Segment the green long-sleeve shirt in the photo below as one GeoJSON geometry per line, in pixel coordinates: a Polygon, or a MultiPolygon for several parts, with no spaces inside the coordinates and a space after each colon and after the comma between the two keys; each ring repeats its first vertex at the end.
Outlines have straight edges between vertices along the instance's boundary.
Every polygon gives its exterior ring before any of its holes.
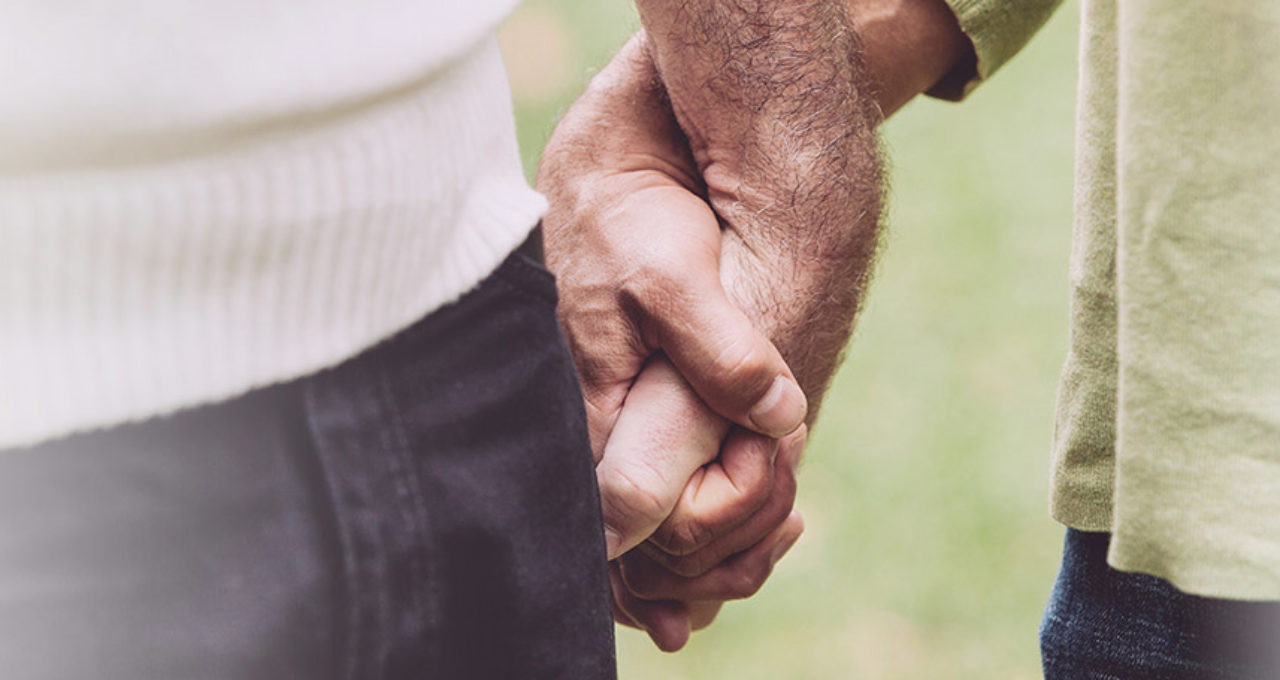
{"type": "MultiPolygon", "coordinates": [[[[1155,574],[1192,593],[1227,598],[1280,600],[1280,3],[1260,0],[1085,0],[1083,5],[1078,113],[1074,237],[1070,263],[1071,317],[1069,350],[1060,384],[1052,479],[1052,514],[1063,523],[1082,530],[1113,532],[1109,562],[1118,569],[1155,574]]],[[[1057,0],[948,0],[978,53],[978,69],[964,89],[969,90],[1020,49],[1058,4],[1057,0]]]]}

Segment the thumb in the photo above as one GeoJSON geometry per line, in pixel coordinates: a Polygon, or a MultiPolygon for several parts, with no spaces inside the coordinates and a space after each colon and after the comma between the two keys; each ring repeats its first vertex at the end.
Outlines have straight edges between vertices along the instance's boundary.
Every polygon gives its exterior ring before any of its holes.
{"type": "Polygon", "coordinates": [[[668,516],[676,505],[686,485],[702,466],[715,459],[729,427],[728,423],[705,407],[671,365],[660,356],[646,365],[627,396],[596,470],[600,490],[608,556],[613,559],[648,538],[668,516]]]}
{"type": "Polygon", "coordinates": [[[652,318],[661,348],[706,404],[722,416],[748,429],[776,438],[789,434],[802,424],[807,414],[806,397],[780,353],[768,338],[754,327],[746,315],[730,302],[718,278],[709,272],[697,277],[696,284],[679,296],[681,304],[672,305],[652,318]]]}

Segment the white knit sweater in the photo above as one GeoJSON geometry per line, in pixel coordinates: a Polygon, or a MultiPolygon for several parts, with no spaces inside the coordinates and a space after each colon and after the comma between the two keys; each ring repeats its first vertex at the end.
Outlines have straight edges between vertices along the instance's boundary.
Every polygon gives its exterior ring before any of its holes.
{"type": "Polygon", "coordinates": [[[545,207],[521,176],[508,90],[493,32],[516,0],[308,0],[223,0],[191,3],[168,0],[9,0],[0,7],[0,392],[0,449],[145,417],[229,397],[339,363],[460,295],[488,274],[526,235],[545,207]]]}

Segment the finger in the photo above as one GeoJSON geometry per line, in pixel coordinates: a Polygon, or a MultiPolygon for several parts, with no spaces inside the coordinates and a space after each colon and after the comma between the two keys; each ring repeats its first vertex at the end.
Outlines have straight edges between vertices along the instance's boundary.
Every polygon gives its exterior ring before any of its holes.
{"type": "Polygon", "coordinates": [[[602,460],[605,446],[618,418],[630,384],[620,386],[615,390],[588,390],[584,382],[584,403],[588,425],[588,433],[594,461],[597,465],[602,460]]]}
{"type": "Polygon", "coordinates": [[[711,570],[727,558],[744,551],[763,540],[788,518],[794,506],[797,488],[796,473],[806,442],[807,429],[803,427],[782,440],[774,467],[773,483],[768,499],[761,508],[726,534],[716,538],[692,553],[676,554],[664,549],[653,537],[638,547],[666,569],[686,578],[699,576],[711,570]]]}
{"type": "Polygon", "coordinates": [[[690,479],[673,510],[649,540],[666,552],[675,555],[691,554],[738,527],[757,512],[769,499],[774,486],[774,460],[778,447],[777,440],[734,427],[721,449],[719,458],[703,468],[702,472],[690,479]]]}
{"type": "Polygon", "coordinates": [[[728,298],[718,278],[718,267],[705,270],[687,270],[654,284],[655,290],[639,302],[646,320],[656,331],[657,343],[711,409],[743,427],[777,438],[794,431],[806,418],[807,399],[778,350],[728,298]]]}
{"type": "Polygon", "coordinates": [[[616,601],[617,597],[616,595],[613,610],[613,618],[617,624],[636,629],[643,630],[639,623],[630,617],[621,607],[616,601]]]}
{"type": "Polygon", "coordinates": [[[644,601],[695,601],[712,600],[719,601],[745,599],[752,596],[762,587],[777,563],[795,543],[803,531],[803,521],[798,513],[793,511],[770,535],[745,552],[729,558],[707,573],[692,579],[680,576],[664,568],[642,551],[632,551],[618,561],[618,567],[623,583],[631,594],[644,601]]]}
{"type": "MultiPolygon", "coordinates": [[[[614,594],[615,620],[621,615],[630,624],[645,631],[659,649],[665,652],[679,651],[687,642],[691,631],[691,622],[689,612],[683,603],[671,601],[645,601],[630,593],[622,582],[617,563],[610,565],[610,579],[614,594]]],[[[705,619],[706,611],[699,611],[700,615],[705,619]]]]}
{"type": "Polygon", "coordinates": [[[621,326],[631,326],[612,320],[607,323],[596,318],[601,314],[558,309],[561,325],[575,362],[588,419],[588,430],[593,454],[597,464],[601,458],[605,445],[618,417],[628,392],[651,352],[638,338],[638,333],[628,333],[621,326]]]}
{"type": "Polygon", "coordinates": [[[624,604],[635,598],[626,589],[618,573],[616,563],[609,563],[608,569],[613,600],[613,617],[616,623],[633,628],[643,630],[642,625],[626,611],[624,604]]]}
{"type": "Polygon", "coordinates": [[[723,602],[715,601],[697,601],[686,604],[690,618],[690,625],[692,630],[696,631],[704,629],[710,625],[715,619],[723,606],[723,602]]]}
{"type": "Polygon", "coordinates": [[[651,535],[671,512],[688,482],[701,467],[715,458],[729,425],[705,407],[672,365],[659,355],[645,366],[628,394],[596,471],[600,489],[608,555],[612,559],[632,548],[651,535]]]}

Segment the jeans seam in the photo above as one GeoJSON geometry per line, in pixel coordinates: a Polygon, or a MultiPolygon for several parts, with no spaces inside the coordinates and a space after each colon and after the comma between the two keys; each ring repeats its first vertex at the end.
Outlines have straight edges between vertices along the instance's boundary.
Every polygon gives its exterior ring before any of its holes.
{"type": "Polygon", "coordinates": [[[359,614],[355,605],[355,593],[358,584],[356,554],[350,532],[342,520],[335,480],[321,452],[323,447],[323,437],[314,416],[314,392],[317,384],[313,378],[303,386],[303,401],[308,434],[316,453],[316,464],[324,480],[329,522],[338,539],[339,557],[342,566],[341,573],[340,590],[335,607],[340,612],[341,626],[339,633],[344,656],[340,661],[345,668],[343,677],[354,680],[358,677],[361,660],[357,634],[359,614]]]}
{"type": "MultiPolygon", "coordinates": [[[[416,474],[407,431],[399,410],[395,405],[394,395],[387,374],[388,370],[384,360],[379,360],[377,364],[379,399],[385,411],[398,446],[386,446],[385,440],[380,439],[388,453],[388,466],[393,480],[403,484],[405,501],[403,512],[410,516],[416,543],[409,549],[410,567],[417,577],[416,582],[411,588],[411,598],[415,607],[425,619],[428,630],[439,625],[439,617],[436,610],[432,588],[438,581],[434,562],[430,557],[430,539],[431,533],[427,527],[431,521],[419,480],[416,474]],[[394,469],[403,466],[401,470],[394,469]]],[[[427,658],[434,659],[440,657],[434,645],[435,636],[426,635],[421,643],[432,645],[427,658]]]]}

